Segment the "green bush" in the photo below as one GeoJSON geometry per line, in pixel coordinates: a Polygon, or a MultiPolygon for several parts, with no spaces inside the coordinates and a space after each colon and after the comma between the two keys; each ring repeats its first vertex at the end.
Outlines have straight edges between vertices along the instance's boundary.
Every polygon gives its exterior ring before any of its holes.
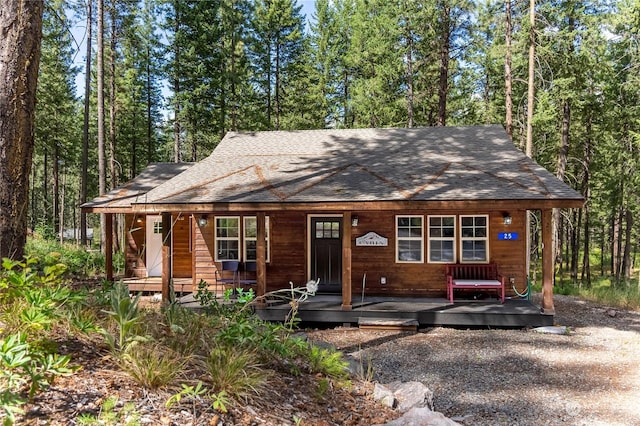
{"type": "MultiPolygon", "coordinates": [[[[53,263],[60,263],[65,265],[67,269],[67,275],[74,277],[92,277],[103,275],[105,270],[105,256],[98,250],[93,250],[71,243],[61,243],[55,239],[46,239],[36,234],[36,236],[28,238],[25,248],[25,252],[28,256],[37,258],[42,260],[42,264],[46,266],[53,263]]],[[[124,272],[124,255],[121,251],[113,254],[114,273],[119,274],[124,272]]]]}
{"type": "Polygon", "coordinates": [[[18,333],[10,335],[0,340],[0,416],[5,424],[14,424],[16,414],[22,413],[20,406],[26,402],[22,395],[28,390],[29,397],[33,397],[35,393],[46,388],[56,376],[62,376],[71,374],[77,369],[68,366],[71,357],[43,352],[26,341],[26,335],[18,333]]]}

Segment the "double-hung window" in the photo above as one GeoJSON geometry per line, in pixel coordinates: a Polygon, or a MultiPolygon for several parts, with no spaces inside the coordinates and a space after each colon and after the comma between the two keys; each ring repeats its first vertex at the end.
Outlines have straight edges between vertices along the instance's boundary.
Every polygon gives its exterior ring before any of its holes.
{"type": "Polygon", "coordinates": [[[461,262],[466,262],[470,263],[477,262],[488,262],[488,215],[478,215],[476,216],[460,216],[460,230],[461,252],[461,262]]]}
{"type": "MultiPolygon", "coordinates": [[[[244,259],[245,261],[254,262],[257,260],[257,220],[255,216],[245,216],[243,219],[243,235],[244,259]]],[[[270,259],[269,252],[270,254],[269,245],[269,217],[265,217],[265,225],[266,255],[266,260],[268,263],[270,259]]]]}
{"type": "Polygon", "coordinates": [[[232,260],[239,260],[240,234],[240,217],[215,217],[215,246],[216,250],[215,261],[232,260]]]}
{"type": "Polygon", "coordinates": [[[396,262],[415,262],[413,263],[423,262],[423,246],[424,242],[423,221],[423,216],[396,216],[396,262]]]}
{"type": "Polygon", "coordinates": [[[430,263],[455,263],[456,259],[456,239],[455,224],[456,220],[455,216],[428,216],[428,258],[430,263]]]}

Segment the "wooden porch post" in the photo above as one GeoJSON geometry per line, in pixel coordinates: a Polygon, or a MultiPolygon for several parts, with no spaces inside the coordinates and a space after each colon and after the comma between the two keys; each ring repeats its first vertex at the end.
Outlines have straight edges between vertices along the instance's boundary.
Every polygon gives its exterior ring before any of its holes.
{"type": "Polygon", "coordinates": [[[257,297],[261,297],[265,295],[266,291],[266,233],[265,212],[258,212],[256,216],[257,235],[256,248],[256,275],[257,297]]]}
{"type": "Polygon", "coordinates": [[[170,286],[172,275],[171,249],[172,231],[171,227],[172,223],[172,217],[171,213],[166,213],[162,213],[162,301],[166,302],[170,301],[171,292],[170,291],[170,286]]]}
{"type": "Polygon", "coordinates": [[[105,213],[105,232],[106,236],[105,247],[105,257],[106,279],[109,281],[113,281],[114,274],[113,273],[113,213],[105,213]]]}
{"type": "Polygon", "coordinates": [[[352,284],[351,280],[352,262],[351,240],[352,232],[352,215],[350,211],[343,214],[343,224],[342,247],[342,310],[352,310],[352,284]]]}
{"type": "Polygon", "coordinates": [[[554,315],[555,311],[553,299],[554,269],[554,258],[552,238],[552,219],[553,213],[552,209],[546,209],[541,211],[542,221],[542,242],[543,246],[542,255],[542,305],[541,309],[543,314],[554,315]]]}

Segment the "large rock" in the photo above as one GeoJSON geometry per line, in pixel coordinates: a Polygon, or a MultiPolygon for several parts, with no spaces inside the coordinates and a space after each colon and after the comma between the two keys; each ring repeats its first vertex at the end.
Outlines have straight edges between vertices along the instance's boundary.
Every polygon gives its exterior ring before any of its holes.
{"type": "Polygon", "coordinates": [[[395,408],[396,403],[396,399],[393,393],[390,389],[383,385],[376,383],[374,387],[373,398],[377,401],[391,408],[395,408]]]}
{"type": "MultiPolygon", "coordinates": [[[[391,407],[395,407],[401,412],[406,412],[415,407],[426,407],[433,411],[433,392],[420,382],[414,381],[409,382],[393,382],[389,384],[383,385],[376,384],[376,388],[380,388],[384,388],[391,392],[396,402],[392,405],[385,403],[391,407]]],[[[387,397],[387,393],[385,393],[380,389],[378,389],[378,395],[387,397]]],[[[374,399],[379,400],[375,395],[374,389],[374,399]]]]}
{"type": "Polygon", "coordinates": [[[432,411],[427,407],[414,407],[408,411],[401,417],[385,424],[384,426],[460,426],[460,424],[446,417],[441,413],[432,411]]]}

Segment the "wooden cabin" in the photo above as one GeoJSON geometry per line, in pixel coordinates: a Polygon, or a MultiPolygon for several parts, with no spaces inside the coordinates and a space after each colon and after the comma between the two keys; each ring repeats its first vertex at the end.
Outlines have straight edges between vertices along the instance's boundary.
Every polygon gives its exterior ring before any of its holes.
{"type": "MultiPolygon", "coordinates": [[[[126,275],[130,277],[161,277],[165,294],[172,279],[186,278],[194,290],[201,279],[213,283],[224,261],[239,261],[240,267],[255,263],[255,291],[259,294],[320,278],[319,292],[340,295],[343,309],[348,311],[364,291],[368,295],[403,297],[443,297],[447,292],[446,264],[496,264],[499,274],[507,279],[506,294],[513,294],[513,288],[526,289],[528,262],[528,213],[533,210],[541,210],[543,246],[551,247],[551,209],[582,207],[584,198],[516,148],[501,126],[492,126],[244,132],[229,132],[209,157],[195,164],[153,164],[131,182],[82,206],[86,212],[125,213],[127,234],[126,275]]],[[[543,311],[552,314],[553,256],[550,249],[543,252],[543,311]]]]}

